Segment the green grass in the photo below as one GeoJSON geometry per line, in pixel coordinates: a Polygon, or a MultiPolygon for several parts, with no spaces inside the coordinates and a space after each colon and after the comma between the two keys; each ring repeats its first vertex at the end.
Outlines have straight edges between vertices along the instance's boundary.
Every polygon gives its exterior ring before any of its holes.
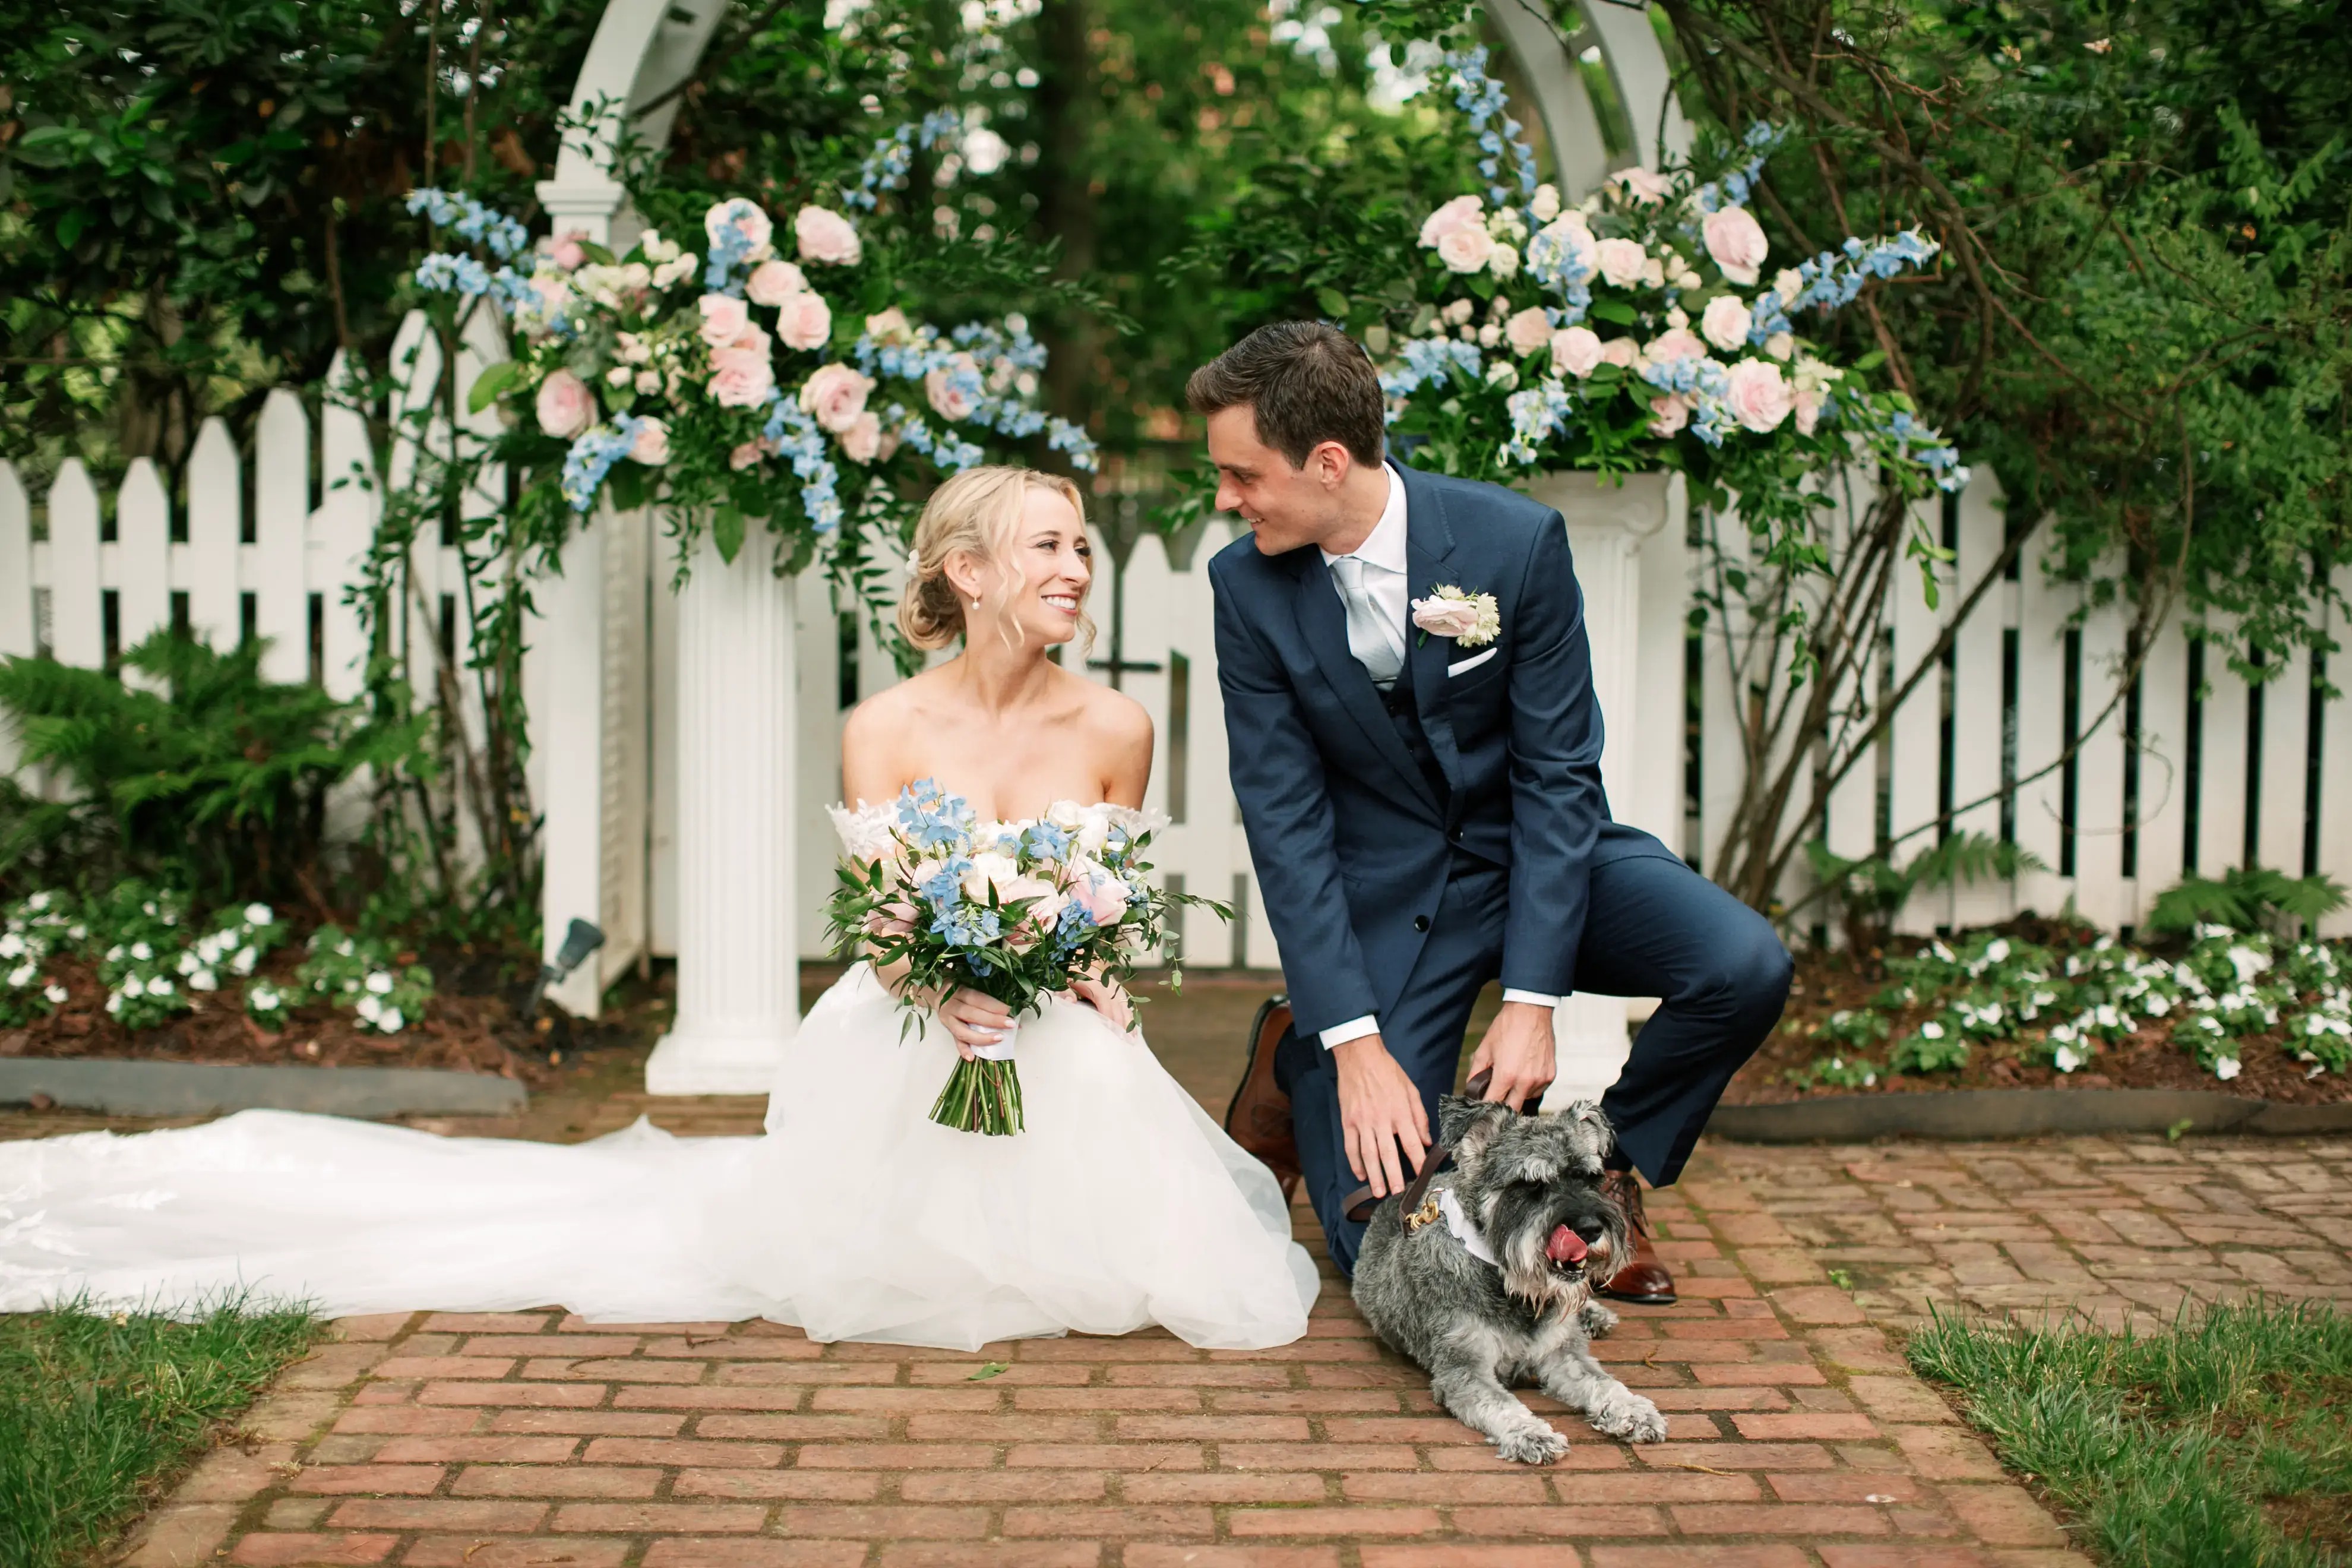
{"type": "Polygon", "coordinates": [[[244,1410],[281,1366],[310,1347],[323,1328],[305,1311],[261,1309],[236,1300],[194,1322],[73,1310],[50,1314],[0,1316],[0,1568],[58,1568],[89,1562],[194,1458],[212,1446],[223,1422],[244,1410]]]}
{"type": "Polygon", "coordinates": [[[1913,1369],[1958,1390],[1969,1417],[1992,1437],[2003,1464],[2042,1489],[2069,1517],[2078,1542],[2115,1568],[2302,1568],[2352,1563],[2352,1318],[2322,1307],[2255,1303],[2186,1314],[2167,1331],[2114,1335],[2080,1324],[2032,1331],[1937,1318],[1907,1345],[1913,1369]]]}

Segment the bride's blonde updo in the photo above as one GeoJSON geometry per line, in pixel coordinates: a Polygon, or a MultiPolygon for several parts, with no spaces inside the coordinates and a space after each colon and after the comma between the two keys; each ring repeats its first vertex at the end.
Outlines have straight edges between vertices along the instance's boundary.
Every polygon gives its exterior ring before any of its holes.
{"type": "MultiPolygon", "coordinates": [[[[898,611],[898,626],[912,646],[928,650],[945,647],[967,633],[966,606],[946,573],[950,559],[961,552],[997,570],[1001,581],[1011,584],[1016,577],[1007,565],[1029,490],[1044,489],[1066,499],[1084,525],[1086,511],[1079,489],[1066,477],[1013,466],[981,466],[964,469],[948,479],[931,496],[918,523],[908,566],[909,577],[898,611]]],[[[1081,633],[1091,642],[1092,625],[1081,616],[1081,633]]]]}

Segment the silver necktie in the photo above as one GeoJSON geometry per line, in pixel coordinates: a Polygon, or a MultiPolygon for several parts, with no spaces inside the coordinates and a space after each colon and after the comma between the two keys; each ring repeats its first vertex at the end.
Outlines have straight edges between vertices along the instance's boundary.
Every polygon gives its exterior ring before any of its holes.
{"type": "Polygon", "coordinates": [[[1397,629],[1389,626],[1372,593],[1365,586],[1365,562],[1350,554],[1333,561],[1330,568],[1346,612],[1350,649],[1382,691],[1391,688],[1402,668],[1403,656],[1397,629]]]}

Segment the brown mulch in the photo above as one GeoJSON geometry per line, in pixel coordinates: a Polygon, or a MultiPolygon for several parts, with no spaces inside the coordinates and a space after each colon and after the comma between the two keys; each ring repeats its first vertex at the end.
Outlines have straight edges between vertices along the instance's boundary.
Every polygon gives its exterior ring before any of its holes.
{"type": "MultiPolygon", "coordinates": [[[[2287,1103],[2315,1104],[2352,1100],[2352,1075],[2326,1072],[2312,1078],[2310,1064],[2297,1060],[2283,1047],[2284,1032],[2249,1037],[2242,1045],[2241,1073],[2231,1081],[2218,1080],[2169,1037],[2169,1019],[2159,1019],[2127,1039],[2103,1046],[2087,1068],[2068,1075],[2027,1056],[2024,1043],[2005,1041],[1977,1042],[1962,1068],[1931,1075],[1885,1075],[1874,1088],[1798,1087],[1787,1075],[1842,1048],[1807,1033],[1814,1023],[1843,1009],[1862,1009],[1888,982],[1874,963],[1860,971],[1847,952],[1808,950],[1798,954],[1796,976],[1781,1026],[1735,1078],[1724,1098],[1726,1104],[1767,1104],[1839,1095],[1932,1092],[1955,1089],[2158,1089],[2215,1091],[2287,1103]]],[[[2003,933],[2052,946],[2058,930],[2046,922],[2021,923],[2003,933]]],[[[1882,1044],[1864,1055],[1883,1062],[1887,1046],[1882,1044]]]]}

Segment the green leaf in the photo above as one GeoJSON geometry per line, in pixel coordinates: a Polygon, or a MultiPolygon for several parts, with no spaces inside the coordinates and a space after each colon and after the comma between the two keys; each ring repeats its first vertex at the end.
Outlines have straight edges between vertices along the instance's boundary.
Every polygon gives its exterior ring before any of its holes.
{"type": "Polygon", "coordinates": [[[985,1363],[968,1377],[967,1381],[986,1381],[996,1377],[1010,1370],[1010,1364],[999,1362],[990,1362],[985,1363]]]}
{"type": "Polygon", "coordinates": [[[648,476],[643,468],[632,460],[614,464],[608,473],[613,507],[621,511],[634,510],[645,505],[648,476]]]}
{"type": "Polygon", "coordinates": [[[58,244],[61,248],[70,250],[85,228],[88,219],[87,208],[77,206],[68,209],[59,217],[56,231],[58,244]]]}
{"type": "Polygon", "coordinates": [[[1864,374],[1876,368],[1885,363],[1886,356],[1883,349],[1869,351],[1856,360],[1852,368],[1855,374],[1864,374]]]}
{"type": "Polygon", "coordinates": [[[470,390],[467,400],[468,413],[480,413],[522,374],[523,366],[520,361],[509,360],[488,365],[476,379],[470,390]]]}
{"type": "Polygon", "coordinates": [[[741,548],[745,534],[745,518],[740,510],[731,506],[720,506],[715,510],[712,521],[712,539],[724,562],[731,563],[741,548]]]}
{"type": "Polygon", "coordinates": [[[1594,318],[1623,325],[1633,325],[1638,317],[1632,306],[1622,300],[1603,300],[1591,304],[1588,313],[1594,318]]]}
{"type": "Polygon", "coordinates": [[[1318,307],[1335,321],[1344,321],[1349,315],[1349,304],[1347,296],[1336,289],[1327,286],[1317,290],[1315,297],[1318,307]]]}

